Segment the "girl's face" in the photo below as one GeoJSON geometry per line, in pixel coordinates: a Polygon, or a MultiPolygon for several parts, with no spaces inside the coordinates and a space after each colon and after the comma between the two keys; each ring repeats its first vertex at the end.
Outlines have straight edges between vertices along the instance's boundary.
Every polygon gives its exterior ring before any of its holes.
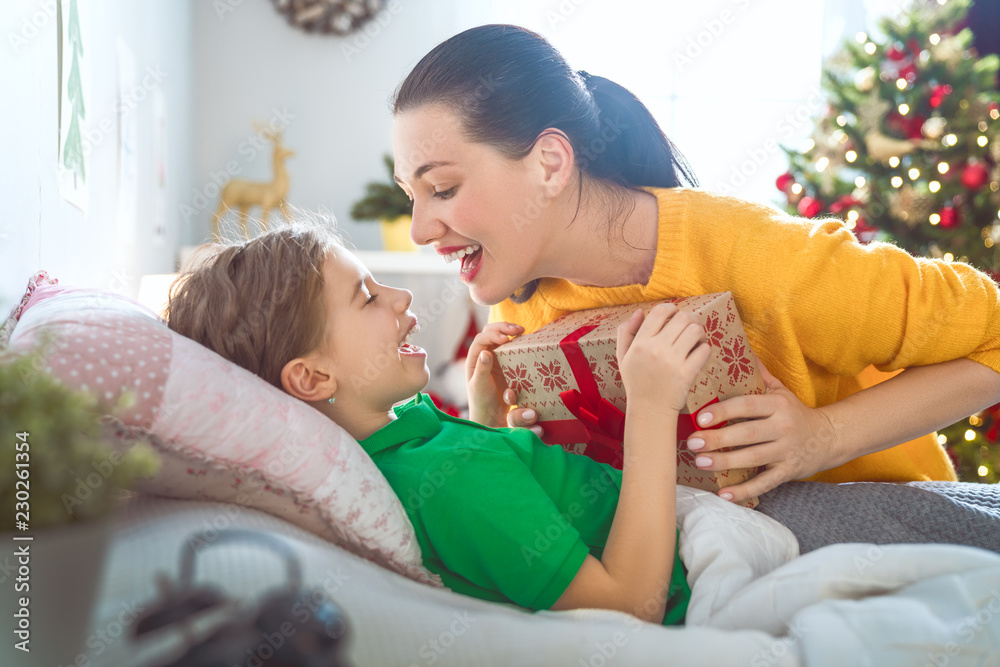
{"type": "Polygon", "coordinates": [[[347,249],[335,249],[329,253],[324,264],[324,296],[328,321],[325,354],[332,360],[333,374],[337,381],[335,395],[338,401],[353,409],[383,411],[395,403],[414,395],[425,387],[429,378],[425,351],[406,342],[407,336],[416,330],[417,318],[408,310],[413,296],[408,290],[382,285],[375,281],[365,266],[347,249]]]}
{"type": "Polygon", "coordinates": [[[528,158],[518,161],[509,160],[490,146],[466,141],[459,118],[445,106],[433,104],[398,114],[395,119],[393,137],[396,180],[413,201],[412,240],[419,245],[431,245],[449,262],[454,253],[464,251],[460,276],[469,287],[472,298],[480,304],[491,305],[503,301],[522,285],[536,277],[540,254],[545,248],[545,225],[539,224],[545,217],[547,202],[538,183],[541,169],[528,158]]]}

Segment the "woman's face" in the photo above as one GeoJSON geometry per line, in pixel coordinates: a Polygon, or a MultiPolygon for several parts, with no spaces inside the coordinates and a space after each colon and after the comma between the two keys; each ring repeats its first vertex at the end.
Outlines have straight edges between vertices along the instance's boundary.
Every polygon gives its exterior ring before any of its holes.
{"type": "Polygon", "coordinates": [[[471,296],[478,304],[491,305],[503,301],[522,285],[538,276],[539,255],[546,250],[544,221],[547,203],[540,187],[541,169],[529,157],[519,161],[509,160],[490,146],[470,142],[465,138],[459,118],[445,106],[433,104],[401,113],[395,117],[393,136],[396,180],[413,201],[412,240],[419,245],[431,245],[447,260],[462,261],[461,278],[469,287],[471,296]],[[458,258],[458,252],[469,253],[458,258]]]}

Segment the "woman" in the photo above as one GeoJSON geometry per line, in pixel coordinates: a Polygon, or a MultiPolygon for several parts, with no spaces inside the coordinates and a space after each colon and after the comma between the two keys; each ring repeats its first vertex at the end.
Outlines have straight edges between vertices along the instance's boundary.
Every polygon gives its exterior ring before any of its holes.
{"type": "MultiPolygon", "coordinates": [[[[840,221],[811,221],[790,217],[772,208],[695,189],[698,183],[681,155],[637,98],[607,79],[573,71],[558,52],[540,36],[518,27],[497,25],[474,28],[443,42],[420,61],[398,89],[394,103],[396,179],[413,200],[412,239],[462,263],[461,275],[476,302],[492,305],[491,320],[515,322],[529,332],[567,312],[594,307],[724,291],[733,292],[752,347],[770,372],[767,394],[725,400],[698,418],[703,427],[740,417],[752,421],[694,433],[688,444],[707,471],[763,465],[766,471],[741,484],[720,489],[719,496],[736,502],[764,493],[789,480],[846,481],[956,480],[953,466],[930,432],[1000,401],[1000,292],[990,278],[965,264],[913,258],[889,243],[860,244],[840,221]]],[[[496,368],[491,375],[500,401],[514,402],[496,368]]],[[[522,410],[512,410],[510,424],[532,425],[522,410]]]]}

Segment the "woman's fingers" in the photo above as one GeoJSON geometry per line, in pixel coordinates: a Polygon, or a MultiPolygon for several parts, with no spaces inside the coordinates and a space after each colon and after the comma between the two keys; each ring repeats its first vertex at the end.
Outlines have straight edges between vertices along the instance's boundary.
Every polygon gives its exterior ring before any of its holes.
{"type": "Polygon", "coordinates": [[[774,467],[766,470],[739,485],[724,487],[717,492],[718,496],[731,502],[739,503],[754,497],[758,497],[785,482],[790,481],[795,477],[788,476],[781,468],[774,467]]]}

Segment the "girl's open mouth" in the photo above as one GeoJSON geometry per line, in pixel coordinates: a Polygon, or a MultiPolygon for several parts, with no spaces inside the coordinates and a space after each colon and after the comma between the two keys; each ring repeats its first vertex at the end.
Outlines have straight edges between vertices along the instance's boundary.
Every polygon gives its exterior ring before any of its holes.
{"type": "Polygon", "coordinates": [[[404,342],[403,344],[398,347],[399,353],[403,355],[426,355],[426,351],[422,348],[413,344],[408,342],[404,342]]]}

